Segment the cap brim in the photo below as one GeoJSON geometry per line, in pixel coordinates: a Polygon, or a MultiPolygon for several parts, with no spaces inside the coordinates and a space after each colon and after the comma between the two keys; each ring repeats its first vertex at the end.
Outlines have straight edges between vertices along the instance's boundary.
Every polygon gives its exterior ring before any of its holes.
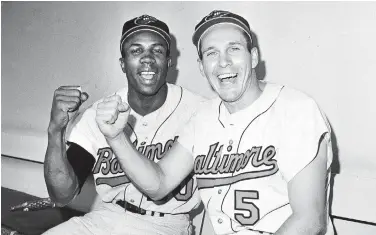
{"type": "Polygon", "coordinates": [[[220,17],[213,19],[210,20],[201,25],[200,27],[196,29],[192,38],[193,43],[197,48],[198,44],[198,43],[204,33],[211,27],[217,24],[223,23],[227,23],[232,24],[239,26],[242,30],[248,34],[251,40],[252,40],[251,35],[251,33],[247,26],[242,22],[239,20],[232,17],[227,17],[223,16],[225,17],[220,17]]]}

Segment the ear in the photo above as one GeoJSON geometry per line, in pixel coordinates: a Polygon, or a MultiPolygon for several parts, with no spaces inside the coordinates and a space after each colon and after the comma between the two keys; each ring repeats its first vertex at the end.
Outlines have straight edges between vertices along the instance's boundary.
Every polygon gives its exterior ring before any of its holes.
{"type": "Polygon", "coordinates": [[[202,60],[198,59],[197,60],[198,64],[201,75],[206,78],[204,71],[202,60]]]}
{"type": "Polygon", "coordinates": [[[172,62],[171,57],[168,57],[167,62],[168,68],[172,67],[172,62]]]}
{"type": "Polygon", "coordinates": [[[125,72],[125,65],[124,58],[120,58],[119,60],[121,68],[123,72],[124,74],[125,72]]]}
{"type": "Polygon", "coordinates": [[[257,64],[258,66],[259,58],[258,49],[255,47],[254,46],[251,50],[251,55],[252,65],[252,69],[256,68],[257,64]]]}

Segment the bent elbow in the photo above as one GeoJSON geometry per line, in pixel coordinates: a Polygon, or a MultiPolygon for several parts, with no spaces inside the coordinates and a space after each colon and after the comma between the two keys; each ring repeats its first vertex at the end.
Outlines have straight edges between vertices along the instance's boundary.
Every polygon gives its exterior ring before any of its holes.
{"type": "Polygon", "coordinates": [[[318,218],[312,219],[309,221],[307,221],[309,225],[308,228],[309,228],[308,230],[310,231],[309,234],[321,235],[325,235],[327,230],[327,219],[322,217],[324,217],[325,216],[321,216],[318,218]]]}
{"type": "Polygon", "coordinates": [[[49,194],[51,200],[57,208],[58,207],[64,207],[70,203],[72,202],[75,197],[75,195],[68,197],[56,197],[51,194],[49,194]]]}
{"type": "Polygon", "coordinates": [[[156,182],[152,185],[156,186],[149,189],[147,193],[150,198],[154,201],[159,201],[163,200],[167,196],[169,192],[167,189],[163,172],[159,165],[157,165],[158,167],[158,171],[157,169],[158,174],[156,182]]]}
{"type": "Polygon", "coordinates": [[[149,197],[150,197],[152,201],[156,202],[161,201],[168,195],[166,194],[167,195],[161,194],[157,194],[159,193],[153,195],[149,195],[149,197]]]}

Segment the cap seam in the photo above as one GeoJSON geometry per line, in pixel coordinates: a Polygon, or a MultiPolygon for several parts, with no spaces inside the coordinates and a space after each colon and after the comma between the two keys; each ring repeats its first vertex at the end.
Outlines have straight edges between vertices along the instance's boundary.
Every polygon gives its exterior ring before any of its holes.
{"type": "MultiPolygon", "coordinates": [[[[158,34],[166,41],[168,48],[170,48],[170,44],[169,42],[163,34],[154,29],[146,28],[142,28],[144,29],[138,29],[131,32],[130,32],[126,37],[125,34],[130,31],[128,30],[124,35],[123,33],[122,38],[120,44],[120,51],[122,51],[124,42],[126,38],[133,34],[142,30],[147,30],[152,31],[158,34]]],[[[170,37],[169,38],[170,40],[170,37]]]]}
{"type": "Polygon", "coordinates": [[[219,19],[232,19],[237,21],[243,25],[250,30],[246,24],[245,24],[241,21],[233,17],[219,17],[211,19],[210,20],[205,22],[194,31],[197,32],[198,30],[199,29],[207,23],[214,20],[219,19]]]}

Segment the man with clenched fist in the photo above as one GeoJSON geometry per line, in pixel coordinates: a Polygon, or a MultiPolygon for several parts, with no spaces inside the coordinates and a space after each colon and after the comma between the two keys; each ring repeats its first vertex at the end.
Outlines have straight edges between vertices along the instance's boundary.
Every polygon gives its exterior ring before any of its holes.
{"type": "Polygon", "coordinates": [[[48,145],[45,158],[45,179],[50,197],[57,206],[64,206],[71,202],[78,193],[91,172],[94,176],[96,189],[101,200],[94,210],[81,217],[75,217],[64,223],[49,230],[44,234],[137,234],[192,234],[192,227],[189,212],[201,203],[197,193],[197,183],[190,175],[173,191],[163,199],[156,201],[151,199],[139,191],[139,187],[128,180],[128,173],[123,170],[122,159],[118,157],[109,144],[124,134],[144,157],[156,162],[162,159],[165,154],[176,142],[178,138],[177,130],[188,122],[202,98],[179,86],[166,83],[167,71],[171,64],[170,53],[171,36],[165,23],[151,16],[143,15],[128,21],[124,24],[120,41],[120,65],[127,78],[128,86],[96,102],[80,114],[69,135],[66,130],[71,118],[83,102],[88,99],[88,95],[77,86],[63,86],[55,91],[51,113],[51,118],[48,130],[48,145]]]}

